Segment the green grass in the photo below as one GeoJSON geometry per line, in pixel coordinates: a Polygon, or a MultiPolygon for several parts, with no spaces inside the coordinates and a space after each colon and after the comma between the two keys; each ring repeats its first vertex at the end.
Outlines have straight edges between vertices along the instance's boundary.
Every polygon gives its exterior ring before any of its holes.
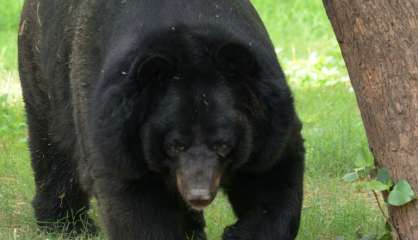
{"type": "MultiPolygon", "coordinates": [[[[354,168],[354,161],[361,150],[367,148],[367,142],[353,92],[350,86],[340,53],[320,0],[253,0],[267,26],[277,50],[281,62],[294,92],[298,111],[304,125],[303,135],[306,140],[307,158],[306,163],[305,196],[301,229],[298,240],[332,240],[342,236],[345,240],[358,239],[359,234],[378,233],[384,230],[384,221],[371,194],[356,190],[354,186],[345,182],[341,179],[344,174],[354,168]]],[[[27,145],[23,106],[21,101],[16,64],[16,40],[19,10],[22,4],[22,0],[0,0],[0,68],[0,240],[17,239],[15,240],[44,239],[58,240],[65,238],[59,235],[49,236],[38,234],[30,202],[34,192],[34,186],[27,145]]],[[[215,202],[206,212],[208,237],[212,240],[220,239],[224,227],[235,220],[228,203],[222,193],[215,202]]],[[[97,208],[90,213],[97,219],[97,208]]]]}
{"type": "Polygon", "coordinates": [[[23,3],[23,0],[0,0],[0,63],[0,69],[12,70],[16,68],[16,64],[17,62],[16,58],[17,48],[16,44],[17,40],[17,35],[20,11],[21,7],[23,3]]]}
{"type": "Polygon", "coordinates": [[[338,46],[327,18],[321,0],[252,0],[255,5],[266,25],[271,37],[277,48],[280,49],[279,57],[290,58],[294,59],[304,57],[313,51],[335,56],[339,54],[338,46]]]}

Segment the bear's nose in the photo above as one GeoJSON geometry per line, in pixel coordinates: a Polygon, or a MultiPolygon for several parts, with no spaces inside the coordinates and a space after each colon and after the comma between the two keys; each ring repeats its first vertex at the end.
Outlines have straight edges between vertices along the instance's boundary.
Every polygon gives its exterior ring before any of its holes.
{"type": "Polygon", "coordinates": [[[212,198],[209,190],[201,189],[192,189],[187,195],[187,196],[186,200],[189,202],[192,207],[198,209],[202,209],[208,206],[211,202],[212,198]]]}

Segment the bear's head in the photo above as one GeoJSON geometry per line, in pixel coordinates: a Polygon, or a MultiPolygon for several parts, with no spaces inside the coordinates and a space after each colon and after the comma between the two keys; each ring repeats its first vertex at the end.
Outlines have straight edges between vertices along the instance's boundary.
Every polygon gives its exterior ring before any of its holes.
{"type": "Polygon", "coordinates": [[[93,118],[94,138],[105,163],[113,172],[139,177],[148,171],[169,178],[176,186],[183,199],[193,208],[201,210],[212,202],[220,186],[228,177],[243,171],[262,171],[269,168],[275,161],[285,142],[294,116],[291,95],[281,76],[271,73],[263,74],[262,67],[249,47],[241,43],[232,41],[215,41],[209,42],[193,37],[182,36],[180,40],[163,37],[162,44],[155,40],[151,46],[146,48],[146,53],[132,61],[121,80],[108,80],[112,74],[105,74],[106,78],[97,89],[93,104],[93,118]],[[280,78],[272,82],[270,78],[280,78]]]}
{"type": "Polygon", "coordinates": [[[248,160],[253,147],[254,128],[253,124],[254,112],[261,112],[261,107],[256,96],[251,93],[250,86],[243,83],[250,77],[255,66],[253,60],[246,50],[235,44],[226,44],[219,48],[214,55],[203,60],[199,58],[181,62],[168,56],[158,54],[151,55],[142,62],[138,72],[139,78],[162,83],[155,104],[150,112],[146,122],[141,129],[141,134],[144,155],[149,167],[157,172],[167,168],[175,180],[177,187],[183,198],[190,206],[196,209],[202,209],[211,203],[217,193],[224,172],[239,166],[248,160]],[[233,63],[227,57],[240,55],[233,63]],[[244,70],[234,72],[239,69],[244,70]]]}

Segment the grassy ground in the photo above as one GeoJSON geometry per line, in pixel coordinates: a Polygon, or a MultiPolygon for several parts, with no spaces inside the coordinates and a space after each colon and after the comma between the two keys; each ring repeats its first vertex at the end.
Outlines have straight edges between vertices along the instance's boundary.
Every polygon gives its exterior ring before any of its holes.
{"type": "MultiPolygon", "coordinates": [[[[304,123],[304,136],[306,140],[307,156],[305,186],[305,198],[302,223],[298,240],[359,239],[359,235],[381,232],[384,227],[384,222],[371,195],[365,192],[359,192],[351,185],[346,183],[341,179],[344,174],[353,168],[353,163],[362,149],[367,148],[367,144],[354,95],[347,81],[347,75],[337,45],[321,4],[321,0],[253,0],[264,20],[276,46],[278,54],[295,94],[298,111],[304,123]]],[[[34,190],[29,158],[27,150],[26,127],[17,78],[16,61],[16,34],[18,26],[18,15],[22,0],[0,0],[0,67],[0,240],[16,239],[21,240],[28,239],[63,239],[63,236],[47,236],[38,234],[30,203],[34,190]]],[[[234,217],[222,194],[206,213],[208,225],[207,230],[209,239],[218,240],[224,226],[234,222],[234,217]]],[[[92,215],[97,217],[96,209],[92,209],[92,215]]]]}

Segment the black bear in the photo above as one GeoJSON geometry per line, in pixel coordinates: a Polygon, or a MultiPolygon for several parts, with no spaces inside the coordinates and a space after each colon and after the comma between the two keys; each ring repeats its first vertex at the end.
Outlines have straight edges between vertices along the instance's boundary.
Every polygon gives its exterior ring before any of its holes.
{"type": "Polygon", "coordinates": [[[211,203],[220,187],[225,191],[238,221],[224,230],[223,240],[286,240],[295,238],[299,229],[303,191],[304,151],[300,122],[295,112],[292,96],[265,28],[249,0],[34,0],[27,0],[23,10],[19,34],[19,67],[29,130],[30,148],[36,186],[36,195],[33,201],[36,219],[42,229],[57,228],[57,222],[63,223],[67,232],[97,231],[94,223],[87,215],[90,197],[96,197],[106,231],[111,240],[169,240],[206,239],[202,210],[211,203]]]}

